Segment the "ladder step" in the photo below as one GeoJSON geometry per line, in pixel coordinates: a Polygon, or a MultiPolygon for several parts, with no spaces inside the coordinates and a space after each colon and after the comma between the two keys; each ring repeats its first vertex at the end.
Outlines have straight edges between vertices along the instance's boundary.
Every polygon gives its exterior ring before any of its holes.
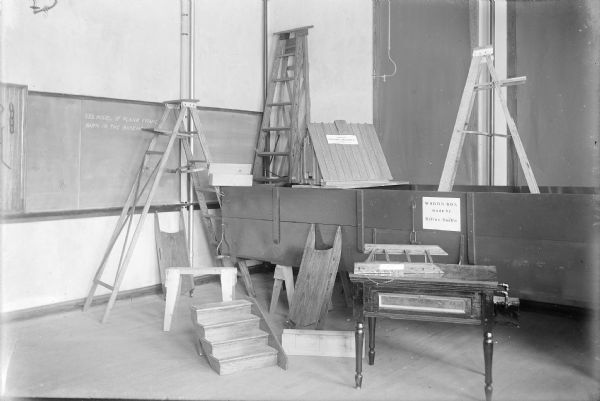
{"type": "Polygon", "coordinates": [[[513,85],[523,84],[526,80],[526,76],[522,76],[520,77],[516,77],[490,82],[483,83],[475,85],[474,88],[477,90],[483,90],[490,89],[495,86],[499,86],[501,87],[513,85]]]}
{"type": "Polygon", "coordinates": [[[146,150],[146,155],[162,155],[166,152],[163,151],[160,151],[148,150],[147,152],[146,150]]]}
{"type": "Polygon", "coordinates": [[[285,78],[276,78],[272,81],[275,82],[283,82],[292,81],[295,79],[292,77],[289,77],[285,78]]]}
{"type": "Polygon", "coordinates": [[[494,133],[490,133],[481,131],[469,130],[463,130],[459,132],[470,134],[485,136],[492,137],[496,136],[501,137],[510,137],[511,135],[502,134],[494,133]]]}
{"type": "Polygon", "coordinates": [[[269,177],[262,176],[258,177],[254,177],[254,180],[261,182],[272,182],[287,181],[287,177],[269,177]]]}
{"type": "Polygon", "coordinates": [[[289,156],[289,152],[266,152],[262,151],[264,152],[257,152],[257,155],[260,156],[289,156]]]}
{"type": "Polygon", "coordinates": [[[267,106],[287,106],[292,105],[292,102],[274,102],[270,103],[267,103],[267,106]]]}
{"type": "Polygon", "coordinates": [[[270,127],[262,128],[262,131],[268,132],[269,131],[290,131],[291,129],[291,127],[280,126],[278,127],[270,127]]]}
{"type": "Polygon", "coordinates": [[[218,191],[214,188],[195,188],[195,191],[202,192],[213,193],[217,193],[218,191]]]}
{"type": "Polygon", "coordinates": [[[143,128],[140,130],[147,132],[154,133],[152,134],[167,135],[172,134],[172,131],[167,130],[163,129],[153,128],[143,128]]]}
{"type": "Polygon", "coordinates": [[[215,219],[222,219],[222,216],[210,214],[211,213],[201,213],[202,217],[206,218],[215,219]]]}
{"type": "Polygon", "coordinates": [[[112,291],[114,290],[114,288],[113,286],[106,283],[100,280],[96,280],[96,284],[97,284],[108,289],[112,291]]]}
{"type": "Polygon", "coordinates": [[[294,51],[289,53],[285,53],[277,56],[279,58],[290,57],[295,55],[294,51]]]}

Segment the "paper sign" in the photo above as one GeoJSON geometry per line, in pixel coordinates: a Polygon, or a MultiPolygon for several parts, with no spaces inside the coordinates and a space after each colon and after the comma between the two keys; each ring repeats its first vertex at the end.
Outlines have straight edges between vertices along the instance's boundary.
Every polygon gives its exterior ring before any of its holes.
{"type": "Polygon", "coordinates": [[[432,197],[422,197],[423,223],[423,229],[439,230],[446,231],[461,231],[460,198],[432,197]]]}
{"type": "Polygon", "coordinates": [[[326,135],[327,140],[328,144],[332,144],[353,145],[358,145],[358,141],[356,135],[326,135]]]}

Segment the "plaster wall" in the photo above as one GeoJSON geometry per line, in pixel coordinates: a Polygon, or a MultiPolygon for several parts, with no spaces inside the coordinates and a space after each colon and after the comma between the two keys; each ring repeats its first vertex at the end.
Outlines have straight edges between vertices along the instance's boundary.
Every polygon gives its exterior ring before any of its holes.
{"type": "MultiPolygon", "coordinates": [[[[147,101],[161,101],[180,97],[180,57],[185,51],[180,44],[181,24],[181,3],[170,0],[143,1],[139,0],[62,0],[46,14],[33,15],[26,1],[6,0],[2,3],[0,30],[0,81],[28,85],[29,90],[147,101]]],[[[313,0],[307,1],[269,0],[269,32],[305,25],[315,25],[309,40],[313,121],[330,121],[344,119],[354,122],[372,122],[372,5],[370,0],[313,0]]],[[[74,300],[85,297],[98,264],[104,252],[117,217],[102,217],[10,223],[1,224],[1,312],[9,312],[74,300]]],[[[262,109],[262,0],[196,0],[196,43],[195,94],[203,106],[257,111],[262,109]]],[[[122,287],[123,291],[159,283],[153,232],[153,219],[148,218],[122,287]]],[[[202,225],[196,215],[195,258],[197,265],[212,264],[202,225]]],[[[161,214],[161,228],[175,231],[178,225],[177,213],[161,214]]]]}

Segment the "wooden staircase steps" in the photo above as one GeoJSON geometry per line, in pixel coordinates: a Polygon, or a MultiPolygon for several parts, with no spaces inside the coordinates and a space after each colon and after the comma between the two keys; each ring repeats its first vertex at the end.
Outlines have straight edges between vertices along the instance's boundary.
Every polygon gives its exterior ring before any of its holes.
{"type": "Polygon", "coordinates": [[[253,302],[245,300],[232,301],[213,303],[192,307],[192,317],[203,353],[207,356],[210,365],[219,375],[235,373],[242,370],[272,366],[278,365],[285,369],[281,362],[287,360],[281,347],[261,312],[253,302]]]}

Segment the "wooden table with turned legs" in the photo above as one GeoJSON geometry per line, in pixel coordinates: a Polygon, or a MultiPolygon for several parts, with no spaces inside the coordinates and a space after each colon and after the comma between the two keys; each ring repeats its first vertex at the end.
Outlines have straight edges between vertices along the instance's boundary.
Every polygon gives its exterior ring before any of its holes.
{"type": "Polygon", "coordinates": [[[396,273],[392,276],[361,274],[351,274],[350,279],[354,287],[354,314],[356,321],[356,366],[355,383],[357,388],[361,388],[363,379],[362,366],[362,351],[364,336],[364,320],[367,319],[369,335],[369,346],[368,357],[369,365],[373,365],[375,360],[376,318],[384,318],[455,323],[477,325],[483,325],[483,342],[485,377],[485,395],[487,401],[492,401],[492,372],[494,305],[494,292],[499,290],[495,266],[437,264],[433,264],[434,269],[426,272],[411,272],[409,262],[404,273],[396,273]]]}

